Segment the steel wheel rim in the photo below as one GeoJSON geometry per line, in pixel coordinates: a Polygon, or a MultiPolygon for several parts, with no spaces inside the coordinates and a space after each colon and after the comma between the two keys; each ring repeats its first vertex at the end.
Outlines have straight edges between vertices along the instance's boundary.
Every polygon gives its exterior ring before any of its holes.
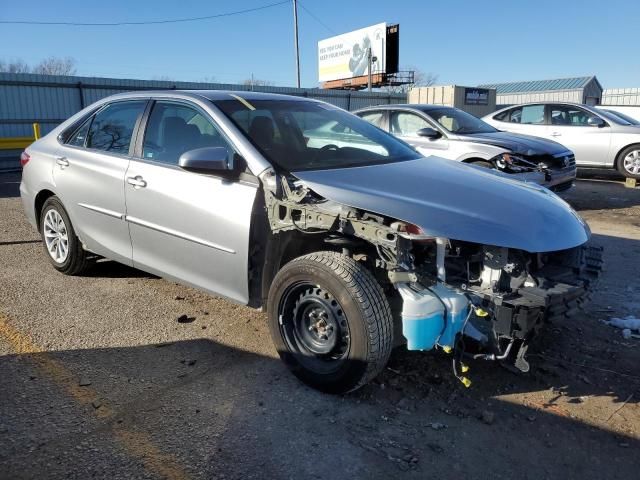
{"type": "Polygon", "coordinates": [[[51,209],[46,212],[43,224],[43,234],[47,250],[51,258],[57,263],[64,263],[68,257],[69,245],[68,231],[65,223],[62,217],[56,209],[51,209]]]}
{"type": "Polygon", "coordinates": [[[317,373],[326,374],[332,373],[340,369],[345,363],[351,347],[351,336],[347,317],[339,302],[331,293],[317,285],[306,282],[298,282],[288,287],[281,298],[279,311],[280,327],[282,337],[288,349],[304,367],[317,373]]]}
{"type": "Polygon", "coordinates": [[[640,174],[640,150],[633,150],[626,155],[623,160],[623,164],[625,171],[630,173],[636,175],[640,174]]]}

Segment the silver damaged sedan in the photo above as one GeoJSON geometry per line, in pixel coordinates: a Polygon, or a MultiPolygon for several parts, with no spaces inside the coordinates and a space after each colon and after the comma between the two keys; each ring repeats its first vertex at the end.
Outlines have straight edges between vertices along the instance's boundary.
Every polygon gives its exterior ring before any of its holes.
{"type": "Polygon", "coordinates": [[[466,386],[471,384],[462,361],[466,344],[477,343],[476,359],[509,361],[522,371],[530,369],[525,355],[532,340],[548,319],[572,315],[589,297],[602,268],[601,249],[589,244],[590,230],[576,212],[548,189],[516,181],[501,173],[433,157],[428,162],[409,146],[358,117],[326,103],[293,97],[245,92],[201,91],[126,93],[103,99],[73,116],[22,153],[23,175],[20,190],[27,218],[39,231],[52,266],[63,274],[80,275],[98,258],[105,257],[266,311],[273,341],[284,363],[304,382],[325,392],[349,392],[372,380],[385,366],[393,346],[404,345],[413,350],[439,350],[453,355],[453,374],[466,386]]]}
{"type": "Polygon", "coordinates": [[[633,121],[613,112],[580,104],[552,102],[515,105],[498,111],[484,117],[483,120],[500,130],[546,138],[556,141],[571,149],[575,155],[575,161],[578,167],[616,168],[621,174],[629,178],[640,179],[640,126],[633,121]]]}

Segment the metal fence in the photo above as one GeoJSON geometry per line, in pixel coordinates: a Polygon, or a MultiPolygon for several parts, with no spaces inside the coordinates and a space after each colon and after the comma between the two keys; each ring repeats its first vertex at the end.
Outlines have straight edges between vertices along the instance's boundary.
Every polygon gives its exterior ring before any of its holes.
{"type": "MultiPolygon", "coordinates": [[[[259,86],[213,83],[161,81],[49,75],[0,73],[0,138],[33,136],[33,123],[39,122],[43,136],[67,118],[91,103],[110,95],[127,91],[169,89],[258,91],[307,97],[322,100],[347,110],[354,110],[372,105],[405,103],[407,95],[379,92],[357,92],[270,86],[259,86]]],[[[18,150],[0,150],[0,169],[17,166],[18,150]]]]}
{"type": "Polygon", "coordinates": [[[640,88],[614,88],[612,89],[604,89],[602,97],[602,105],[621,106],[640,106],[640,88]]]}

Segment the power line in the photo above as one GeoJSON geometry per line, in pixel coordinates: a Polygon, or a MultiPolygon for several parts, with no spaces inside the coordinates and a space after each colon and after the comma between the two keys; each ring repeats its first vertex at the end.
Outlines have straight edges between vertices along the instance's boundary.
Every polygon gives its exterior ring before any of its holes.
{"type": "Polygon", "coordinates": [[[337,32],[321,20],[314,14],[308,9],[305,7],[303,3],[299,0],[298,1],[298,5],[317,22],[330,32],[336,34],[337,36],[337,32]]]}
{"type": "Polygon", "coordinates": [[[243,14],[261,10],[285,4],[289,4],[291,0],[282,1],[261,6],[242,10],[205,16],[184,18],[159,20],[155,21],[117,22],[92,23],[86,22],[60,22],[38,21],[16,20],[0,20],[0,24],[16,24],[39,25],[79,26],[114,26],[137,25],[145,25],[164,24],[199,21],[206,20],[243,14]]]}

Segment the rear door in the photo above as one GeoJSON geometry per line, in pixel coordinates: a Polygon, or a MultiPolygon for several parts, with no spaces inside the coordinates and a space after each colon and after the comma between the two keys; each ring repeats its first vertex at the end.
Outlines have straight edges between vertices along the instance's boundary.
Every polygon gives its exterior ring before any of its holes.
{"type": "Polygon", "coordinates": [[[498,129],[516,133],[524,134],[541,137],[547,137],[547,131],[545,117],[545,104],[531,104],[512,108],[506,112],[504,112],[499,116],[500,120],[493,123],[498,129]]]}
{"type": "Polygon", "coordinates": [[[125,211],[124,180],[133,146],[132,137],[141,118],[148,100],[143,99],[113,102],[103,107],[79,126],[57,153],[53,174],[58,194],[69,215],[78,235],[89,250],[112,259],[131,265],[131,245],[127,223],[124,221],[125,211]]]}
{"type": "Polygon", "coordinates": [[[258,185],[257,181],[185,171],[177,166],[180,155],[187,151],[208,146],[226,147],[230,157],[237,157],[234,148],[208,115],[197,106],[190,103],[163,100],[155,102],[145,123],[145,131],[136,154],[140,157],[132,159],[126,174],[125,191],[127,209],[126,213],[133,249],[134,267],[189,284],[243,303],[248,302],[248,251],[251,216],[258,185]]]}
{"type": "Polygon", "coordinates": [[[611,141],[611,128],[608,123],[601,127],[589,125],[588,120],[593,114],[588,111],[573,105],[547,104],[549,124],[547,130],[548,138],[560,143],[573,151],[578,165],[592,166],[605,165],[609,156],[609,152],[611,141]]]}

